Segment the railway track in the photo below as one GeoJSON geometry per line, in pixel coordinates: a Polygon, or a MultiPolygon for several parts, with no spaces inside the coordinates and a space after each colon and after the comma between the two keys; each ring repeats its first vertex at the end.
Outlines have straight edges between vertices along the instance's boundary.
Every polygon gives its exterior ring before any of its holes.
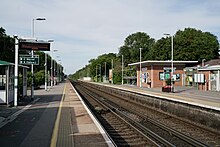
{"type": "Polygon", "coordinates": [[[104,128],[116,146],[159,146],[147,136],[141,132],[139,131],[134,127],[127,121],[115,112],[117,111],[113,107],[109,107],[102,102],[104,99],[101,98],[96,95],[87,89],[86,89],[79,85],[74,85],[74,86],[80,94],[86,103],[93,112],[104,128]]]}
{"type": "Polygon", "coordinates": [[[91,91],[92,95],[96,95],[95,97],[101,98],[101,101],[105,103],[105,105],[109,105],[110,109],[115,111],[121,117],[127,121],[131,124],[141,132],[149,137],[160,146],[215,146],[219,145],[219,136],[213,133],[203,129],[197,126],[192,126],[194,125],[182,121],[176,118],[171,116],[147,107],[140,104],[138,104],[131,100],[124,97],[108,93],[101,91],[93,86],[91,87],[84,87],[81,89],[87,89],[87,91],[91,91]]]}

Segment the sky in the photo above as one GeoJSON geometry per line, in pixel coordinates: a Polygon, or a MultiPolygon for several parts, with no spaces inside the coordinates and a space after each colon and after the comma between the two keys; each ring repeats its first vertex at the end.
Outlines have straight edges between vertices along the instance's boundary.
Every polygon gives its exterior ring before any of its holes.
{"type": "Polygon", "coordinates": [[[123,45],[125,38],[131,34],[138,32],[145,32],[151,37],[157,40],[163,37],[165,32],[174,35],[178,30],[182,30],[189,27],[198,29],[204,32],[210,32],[220,39],[220,0],[142,0],[0,0],[1,4],[0,15],[0,27],[3,27],[8,35],[12,36],[16,34],[21,38],[31,38],[33,30],[32,28],[33,22],[32,20],[41,17],[47,19],[44,21],[34,21],[35,38],[42,40],[55,40],[51,45],[51,51],[47,53],[57,60],[60,60],[61,64],[63,65],[65,74],[72,74],[86,65],[90,59],[94,59],[103,54],[110,53],[118,53],[118,49],[123,45]],[[54,50],[59,50],[55,52],[54,50]]]}

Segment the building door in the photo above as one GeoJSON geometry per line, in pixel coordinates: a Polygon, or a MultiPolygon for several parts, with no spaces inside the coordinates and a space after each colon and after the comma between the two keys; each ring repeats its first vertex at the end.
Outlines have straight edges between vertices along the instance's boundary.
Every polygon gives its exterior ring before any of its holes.
{"type": "Polygon", "coordinates": [[[209,89],[212,91],[217,91],[217,74],[210,74],[209,77],[210,85],[209,89]]]}

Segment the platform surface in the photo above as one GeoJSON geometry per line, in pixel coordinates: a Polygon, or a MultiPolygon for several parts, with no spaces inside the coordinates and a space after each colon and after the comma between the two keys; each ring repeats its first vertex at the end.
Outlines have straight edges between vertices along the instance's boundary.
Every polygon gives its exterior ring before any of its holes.
{"type": "MultiPolygon", "coordinates": [[[[70,83],[68,81],[57,84],[51,87],[48,86],[48,90],[46,92],[43,85],[38,89],[34,91],[34,99],[31,101],[30,97],[23,101],[19,101],[19,105],[17,107],[1,106],[0,109],[0,136],[1,146],[11,146],[30,147],[28,146],[37,147],[86,147],[101,147],[112,146],[111,142],[104,132],[102,128],[92,115],[82,100],[77,94],[74,90],[70,83]]],[[[30,95],[30,91],[28,91],[28,95],[30,95]]]]}
{"type": "Polygon", "coordinates": [[[188,103],[190,104],[208,108],[220,111],[220,92],[212,91],[204,91],[198,90],[194,87],[175,87],[175,92],[173,93],[162,92],[162,88],[146,88],[140,87],[142,88],[132,85],[120,85],[104,84],[104,85],[120,89],[125,90],[131,91],[143,94],[159,97],[168,99],[181,102],[188,103]]]}
{"type": "Polygon", "coordinates": [[[103,132],[100,132],[100,130],[97,126],[97,125],[91,117],[83,104],[82,100],[78,97],[80,96],[76,94],[76,92],[70,84],[71,83],[66,83],[66,86],[64,91],[65,95],[62,99],[62,103],[60,107],[61,108],[60,117],[58,113],[58,119],[60,119],[59,124],[57,137],[56,146],[59,147],[89,147],[99,147],[112,146],[107,144],[108,140],[105,140],[103,132]]]}

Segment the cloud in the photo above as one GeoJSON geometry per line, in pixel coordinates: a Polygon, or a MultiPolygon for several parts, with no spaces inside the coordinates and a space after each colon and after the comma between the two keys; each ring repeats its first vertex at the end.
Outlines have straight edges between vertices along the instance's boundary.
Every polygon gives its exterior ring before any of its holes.
{"type": "Polygon", "coordinates": [[[72,73],[85,66],[91,58],[95,58],[101,54],[112,52],[118,52],[118,48],[122,45],[125,38],[130,34],[140,31],[145,32],[155,39],[158,39],[162,37],[164,33],[169,33],[173,34],[179,29],[183,29],[187,27],[192,27],[213,33],[219,37],[220,12],[220,2],[216,0],[209,1],[205,0],[183,1],[175,0],[139,0],[135,1],[131,0],[67,0],[63,1],[57,0],[40,0],[36,1],[24,0],[15,1],[9,0],[3,0],[1,3],[2,6],[0,12],[0,25],[5,28],[7,32],[11,35],[17,34],[21,36],[31,36],[32,28],[32,18],[45,17],[47,21],[35,21],[35,30],[37,38],[50,39],[54,39],[55,41],[52,46],[52,47],[57,49],[63,64],[65,67],[68,74],[72,73]]]}

